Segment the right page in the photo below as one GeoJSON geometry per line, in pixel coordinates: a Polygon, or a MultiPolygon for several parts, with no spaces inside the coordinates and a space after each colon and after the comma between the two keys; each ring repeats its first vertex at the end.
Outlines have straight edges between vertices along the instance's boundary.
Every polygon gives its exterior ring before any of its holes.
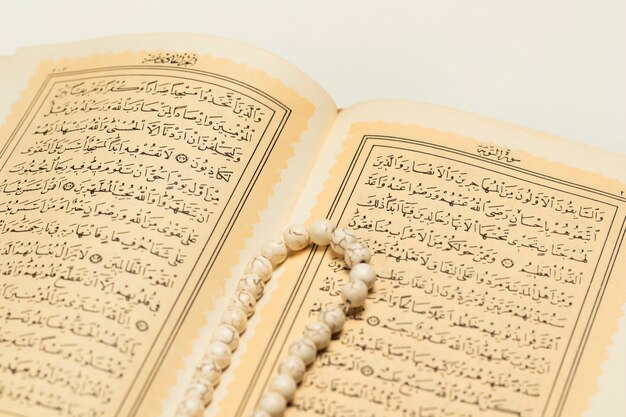
{"type": "MultiPolygon", "coordinates": [[[[287,415],[443,417],[496,417],[583,416],[594,393],[626,296],[626,259],[621,251],[626,213],[626,157],[474,115],[435,106],[400,102],[374,102],[361,104],[341,112],[292,217],[299,221],[325,217],[342,227],[352,228],[374,253],[371,262],[380,276],[363,309],[353,312],[343,331],[308,371],[287,415]]],[[[305,325],[327,305],[339,303],[341,287],[347,278],[344,261],[328,248],[313,248],[289,261],[256,326],[241,364],[237,368],[228,394],[239,401],[225,401],[219,406],[224,415],[242,416],[254,407],[291,343],[300,336],[305,325]]]]}

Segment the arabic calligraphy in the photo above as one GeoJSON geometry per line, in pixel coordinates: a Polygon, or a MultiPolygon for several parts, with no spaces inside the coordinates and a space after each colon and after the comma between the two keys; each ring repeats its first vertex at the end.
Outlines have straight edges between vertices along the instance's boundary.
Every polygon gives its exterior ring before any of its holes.
{"type": "MultiPolygon", "coordinates": [[[[207,76],[182,77],[163,68],[157,72],[143,69],[135,70],[91,72],[85,76],[66,74],[51,85],[17,144],[4,161],[0,183],[0,409],[39,415],[90,417],[113,415],[153,342],[218,220],[269,124],[274,111],[241,88],[207,76]]],[[[145,62],[186,66],[195,63],[195,54],[150,54],[145,62]]]]}
{"type": "MultiPolygon", "coordinates": [[[[379,278],[364,310],[355,312],[348,328],[318,359],[299,390],[290,415],[435,417],[506,416],[531,417],[540,416],[580,309],[609,232],[614,208],[606,204],[486,168],[409,148],[401,149],[376,145],[371,148],[348,199],[339,225],[350,227],[370,246],[379,278]]],[[[299,316],[316,316],[327,304],[338,302],[346,266],[341,258],[328,251],[313,279],[314,294],[308,296],[299,316]]]]}
{"type": "Polygon", "coordinates": [[[184,67],[193,66],[197,61],[197,55],[194,53],[172,53],[166,52],[164,53],[149,53],[142,61],[142,63],[165,64],[170,64],[179,67],[184,67]]]}

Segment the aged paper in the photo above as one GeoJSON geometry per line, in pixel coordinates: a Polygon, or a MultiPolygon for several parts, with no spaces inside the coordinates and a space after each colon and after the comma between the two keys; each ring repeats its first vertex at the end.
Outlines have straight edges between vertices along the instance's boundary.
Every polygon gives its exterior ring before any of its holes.
{"type": "Polygon", "coordinates": [[[172,385],[215,299],[223,293],[225,281],[271,193],[315,110],[314,104],[260,71],[228,61],[191,53],[153,52],[112,54],[42,64],[21,105],[15,108],[4,131],[0,160],[0,298],[0,416],[110,416],[155,415],[172,385]]]}
{"type": "MultiPolygon", "coordinates": [[[[620,255],[626,209],[623,184],[607,178],[550,162],[524,151],[422,127],[375,123],[353,124],[310,217],[328,217],[342,226],[352,228],[374,251],[372,262],[380,276],[364,310],[356,312],[338,339],[321,355],[307,374],[287,415],[376,416],[581,416],[591,395],[624,298],[624,257],[620,255]]],[[[326,304],[338,302],[341,286],[347,275],[343,261],[329,250],[315,250],[300,255],[294,266],[287,266],[254,338],[263,349],[248,353],[234,379],[249,378],[249,383],[229,388],[234,400],[222,403],[216,414],[242,416],[254,406],[289,345],[326,304]]]]}

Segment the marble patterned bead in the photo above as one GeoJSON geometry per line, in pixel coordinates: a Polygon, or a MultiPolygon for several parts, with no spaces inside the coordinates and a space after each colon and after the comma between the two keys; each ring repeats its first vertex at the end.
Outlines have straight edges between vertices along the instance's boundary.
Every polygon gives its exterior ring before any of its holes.
{"type": "Polygon", "coordinates": [[[325,323],[319,321],[310,323],[306,326],[303,333],[304,337],[310,339],[316,346],[317,350],[321,350],[327,347],[330,341],[332,333],[330,327],[325,323]]]}
{"type": "Polygon", "coordinates": [[[232,353],[229,347],[224,342],[215,341],[210,343],[207,350],[207,354],[215,363],[219,367],[223,370],[230,365],[230,362],[232,357],[232,353]]]}
{"type": "Polygon", "coordinates": [[[343,327],[346,318],[345,314],[341,308],[337,306],[333,306],[328,308],[321,312],[319,317],[319,321],[326,324],[330,329],[332,334],[335,334],[341,331],[343,327]]]}
{"type": "Polygon", "coordinates": [[[287,402],[291,402],[293,399],[297,388],[297,384],[295,380],[290,376],[286,374],[277,374],[271,381],[269,389],[271,391],[277,392],[285,398],[287,402]]]}
{"type": "Polygon", "coordinates": [[[233,327],[225,324],[221,324],[216,328],[211,337],[211,341],[219,341],[224,343],[229,346],[231,351],[235,351],[239,345],[239,334],[237,330],[233,327]]]}
{"type": "Polygon", "coordinates": [[[222,373],[219,365],[213,360],[209,357],[205,357],[205,358],[197,369],[197,374],[195,377],[196,380],[200,382],[209,384],[215,387],[219,384],[221,377],[222,373]]]}
{"type": "Polygon", "coordinates": [[[347,266],[351,268],[358,264],[363,263],[368,263],[371,258],[371,251],[367,246],[362,243],[357,241],[351,244],[345,249],[344,256],[344,260],[347,266]]]}
{"type": "Polygon", "coordinates": [[[197,382],[193,382],[187,389],[187,394],[191,396],[196,396],[200,398],[202,402],[205,406],[211,402],[213,397],[213,386],[197,382]]]}
{"type": "Polygon", "coordinates": [[[261,398],[258,404],[258,408],[265,411],[272,417],[278,417],[282,416],[286,409],[287,405],[287,401],[283,396],[276,392],[268,392],[261,398]]]}
{"type": "Polygon", "coordinates": [[[251,259],[248,263],[244,271],[244,274],[254,274],[258,276],[266,283],[271,277],[273,270],[272,264],[268,259],[263,256],[256,256],[251,259]]]}
{"type": "Polygon", "coordinates": [[[341,296],[344,301],[352,308],[355,308],[363,306],[367,297],[368,293],[368,289],[365,283],[356,280],[354,281],[349,281],[345,283],[342,289],[341,296]]]}
{"type": "Polygon", "coordinates": [[[232,326],[234,328],[241,334],[244,332],[247,326],[247,315],[242,309],[233,307],[228,307],[221,317],[220,323],[232,326]]]}
{"type": "Polygon", "coordinates": [[[306,366],[311,365],[315,360],[317,353],[317,348],[314,342],[307,338],[302,338],[297,340],[291,344],[289,350],[289,354],[300,358],[304,362],[306,366]]]}
{"type": "Polygon", "coordinates": [[[360,263],[353,266],[349,274],[350,280],[356,280],[361,281],[366,284],[367,288],[371,289],[373,286],[377,277],[376,273],[374,269],[370,264],[366,263],[360,263]]]}
{"type": "Polygon", "coordinates": [[[281,361],[278,370],[278,374],[286,374],[293,378],[297,384],[301,382],[304,376],[306,370],[306,366],[302,359],[296,356],[289,355],[281,361]]]}
{"type": "Polygon", "coordinates": [[[183,411],[184,415],[191,417],[199,417],[204,410],[204,405],[200,397],[194,396],[189,396],[183,400],[181,407],[183,411]]]}
{"type": "Polygon", "coordinates": [[[243,311],[248,319],[250,317],[254,314],[256,305],[256,298],[249,292],[245,290],[237,290],[231,301],[230,307],[237,308],[243,311]]]}
{"type": "Polygon", "coordinates": [[[294,251],[298,251],[303,249],[308,246],[310,242],[309,233],[307,229],[304,225],[300,224],[293,224],[287,227],[283,233],[283,240],[288,249],[294,251]]]}
{"type": "Polygon", "coordinates": [[[261,255],[269,260],[274,267],[284,262],[287,257],[288,253],[287,248],[284,242],[280,240],[270,240],[265,244],[261,250],[261,255]]]}
{"type": "Polygon", "coordinates": [[[330,220],[324,219],[320,219],[313,222],[309,228],[309,232],[310,240],[315,244],[321,246],[326,246],[330,243],[335,226],[330,220]]]}
{"type": "Polygon", "coordinates": [[[246,290],[255,296],[257,300],[263,295],[264,288],[265,286],[262,278],[255,274],[246,274],[239,280],[237,289],[242,290],[246,290]]]}
{"type": "Polygon", "coordinates": [[[351,229],[347,228],[338,228],[333,231],[330,243],[331,249],[336,253],[342,256],[349,245],[356,242],[357,240],[351,229]]]}

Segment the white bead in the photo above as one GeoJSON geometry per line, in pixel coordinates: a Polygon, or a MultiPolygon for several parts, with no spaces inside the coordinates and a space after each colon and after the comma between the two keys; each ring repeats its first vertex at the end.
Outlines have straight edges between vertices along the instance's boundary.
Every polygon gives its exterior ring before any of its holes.
{"type": "Polygon", "coordinates": [[[270,384],[269,390],[276,392],[283,396],[287,402],[291,402],[293,399],[297,388],[297,384],[295,380],[290,376],[286,374],[277,374],[272,380],[270,384]]]}
{"type": "Polygon", "coordinates": [[[257,409],[250,414],[249,417],[271,417],[271,415],[266,411],[261,409],[257,409]]]}
{"type": "Polygon", "coordinates": [[[264,288],[264,284],[262,278],[255,274],[247,274],[242,277],[238,283],[238,290],[246,290],[252,294],[258,300],[263,294],[264,288]]]}
{"type": "Polygon", "coordinates": [[[355,242],[346,247],[344,255],[344,259],[348,267],[352,268],[356,265],[362,263],[368,263],[371,258],[371,252],[368,247],[360,242],[355,242]]]}
{"type": "Polygon", "coordinates": [[[269,392],[262,397],[258,404],[258,408],[267,412],[270,416],[274,417],[278,417],[282,416],[286,409],[287,405],[287,401],[283,396],[276,392],[269,392]]]}
{"type": "Polygon", "coordinates": [[[219,341],[224,343],[230,347],[231,351],[236,350],[239,344],[239,335],[237,330],[233,327],[225,324],[220,324],[215,330],[212,335],[211,341],[219,341]]]}
{"type": "Polygon", "coordinates": [[[303,334],[303,336],[311,340],[316,346],[317,350],[321,350],[327,347],[330,341],[332,333],[330,327],[326,323],[320,322],[309,323],[305,328],[303,334]]]}
{"type": "Polygon", "coordinates": [[[223,342],[216,341],[210,343],[207,350],[207,354],[215,363],[222,370],[229,366],[232,357],[232,353],[229,347],[223,342]]]}
{"type": "Polygon", "coordinates": [[[287,257],[288,253],[287,248],[284,242],[279,240],[270,240],[265,244],[261,250],[261,255],[269,260],[273,266],[281,264],[287,257]]]}
{"type": "Polygon", "coordinates": [[[213,359],[209,357],[205,357],[205,358],[198,368],[198,374],[194,377],[197,381],[211,385],[214,387],[219,384],[222,373],[220,367],[213,359]]]}
{"type": "Polygon", "coordinates": [[[245,331],[247,324],[247,317],[246,313],[242,310],[238,308],[230,307],[223,314],[221,318],[220,323],[229,325],[236,329],[240,335],[245,331]]]}
{"type": "Polygon", "coordinates": [[[312,223],[309,229],[310,240],[315,244],[322,246],[326,246],[330,243],[335,226],[332,222],[326,219],[319,219],[312,223]]]}
{"type": "Polygon", "coordinates": [[[256,305],[256,298],[249,292],[245,290],[238,290],[231,301],[230,306],[232,308],[237,308],[241,310],[245,313],[248,318],[254,314],[256,305]]]}
{"type": "Polygon", "coordinates": [[[260,277],[266,283],[271,277],[273,270],[271,262],[266,258],[262,256],[256,256],[251,259],[248,263],[244,271],[244,274],[254,274],[260,277]]]}
{"type": "Polygon", "coordinates": [[[346,318],[345,314],[342,309],[337,306],[333,306],[328,308],[320,313],[319,320],[327,325],[330,329],[332,334],[338,333],[343,327],[346,318]]]}
{"type": "Polygon", "coordinates": [[[308,246],[309,242],[309,233],[307,229],[304,225],[298,224],[292,224],[284,231],[283,236],[283,240],[285,244],[290,250],[295,251],[301,250],[308,246]]]}
{"type": "Polygon", "coordinates": [[[286,374],[293,378],[297,384],[301,382],[304,376],[306,370],[306,366],[302,359],[295,356],[289,355],[283,359],[279,366],[278,373],[281,374],[286,374]]]}
{"type": "Polygon", "coordinates": [[[317,348],[314,342],[307,338],[301,338],[291,344],[289,350],[289,354],[293,356],[299,357],[307,366],[312,364],[315,360],[317,353],[317,348]]]}
{"type": "Polygon", "coordinates": [[[353,266],[349,274],[350,280],[356,280],[361,281],[366,284],[367,288],[371,289],[373,286],[377,277],[376,273],[374,269],[370,264],[366,263],[360,263],[353,266]]]}
{"type": "Polygon", "coordinates": [[[350,229],[346,228],[338,228],[333,231],[332,236],[330,242],[331,249],[336,253],[340,255],[344,254],[346,248],[351,244],[356,242],[357,238],[350,229]]]}
{"type": "Polygon", "coordinates": [[[191,396],[195,396],[200,398],[202,402],[205,406],[210,403],[213,397],[213,388],[211,385],[207,385],[197,382],[193,382],[187,390],[187,394],[191,396]]]}
{"type": "Polygon", "coordinates": [[[349,281],[345,283],[342,289],[341,296],[349,305],[352,308],[360,307],[364,304],[368,294],[368,289],[365,283],[361,281],[355,280],[357,281],[349,281]]]}
{"type": "Polygon", "coordinates": [[[204,409],[204,405],[200,397],[192,396],[187,398],[183,402],[183,408],[189,417],[194,417],[198,416],[202,413],[204,409]]]}

